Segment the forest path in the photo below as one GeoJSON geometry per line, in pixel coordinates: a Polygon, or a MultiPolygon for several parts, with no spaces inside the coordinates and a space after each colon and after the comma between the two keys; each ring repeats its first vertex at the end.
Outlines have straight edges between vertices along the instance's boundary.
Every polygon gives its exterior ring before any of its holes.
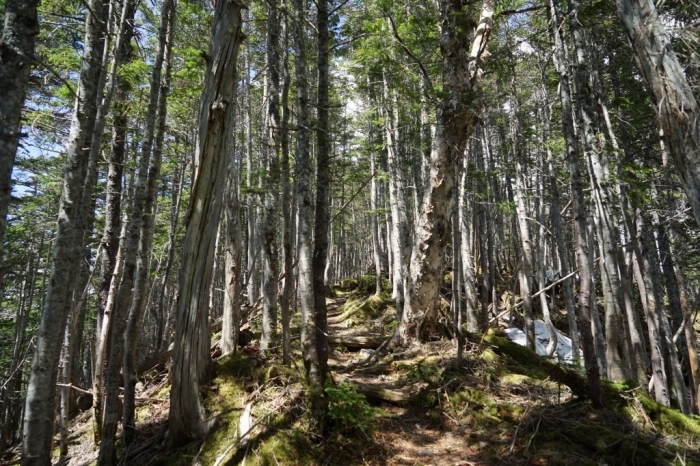
{"type": "Polygon", "coordinates": [[[458,421],[459,413],[450,413],[452,406],[445,391],[434,386],[445,362],[455,361],[456,352],[450,341],[436,341],[392,355],[371,366],[356,365],[367,358],[380,342],[391,336],[392,327],[382,326],[382,316],[349,324],[339,318],[348,310],[344,306],[351,294],[347,293],[327,299],[329,323],[329,341],[366,342],[367,348],[349,348],[338,343],[330,345],[329,362],[332,378],[338,383],[349,383],[366,396],[371,405],[380,407],[385,413],[377,430],[358,446],[357,441],[351,445],[351,451],[338,453],[347,456],[347,463],[355,463],[361,458],[362,464],[399,465],[439,465],[468,466],[494,464],[492,455],[487,453],[487,445],[493,440],[458,421]]]}

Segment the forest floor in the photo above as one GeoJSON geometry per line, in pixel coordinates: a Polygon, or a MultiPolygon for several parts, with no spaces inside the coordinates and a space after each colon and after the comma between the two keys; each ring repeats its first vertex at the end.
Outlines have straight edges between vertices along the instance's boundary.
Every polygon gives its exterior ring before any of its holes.
{"type": "MultiPolygon", "coordinates": [[[[297,338],[293,343],[295,359],[291,367],[282,365],[280,347],[261,357],[255,339],[235,355],[216,359],[213,379],[202,391],[203,404],[214,425],[206,440],[182,446],[168,445],[167,428],[170,387],[166,369],[153,369],[140,379],[137,396],[139,437],[134,445],[120,450],[120,464],[127,465],[332,465],[499,465],[506,461],[510,465],[652,465],[657,464],[700,465],[700,416],[686,417],[675,410],[659,406],[640,389],[606,382],[606,409],[595,411],[585,399],[585,380],[581,371],[557,365],[503,338],[497,328],[484,335],[471,335],[459,362],[453,342],[446,338],[390,354],[377,363],[362,365],[375,347],[392,333],[395,325],[393,303],[387,293],[372,295],[373,279],[349,280],[332,288],[328,300],[331,352],[328,358],[332,382],[326,392],[330,407],[325,436],[319,436],[304,401],[303,366],[297,338]]],[[[88,410],[74,418],[69,435],[69,450],[66,465],[95,465],[97,453],[92,440],[92,420],[88,410]]]]}

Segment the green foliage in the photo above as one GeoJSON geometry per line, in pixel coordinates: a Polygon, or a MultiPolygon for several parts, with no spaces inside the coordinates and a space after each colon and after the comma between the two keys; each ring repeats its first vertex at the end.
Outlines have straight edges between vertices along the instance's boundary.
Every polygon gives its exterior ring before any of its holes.
{"type": "Polygon", "coordinates": [[[370,406],[365,396],[358,393],[350,383],[342,383],[336,386],[328,386],[324,389],[328,402],[328,418],[336,430],[345,433],[352,433],[357,434],[361,432],[366,435],[370,434],[380,426],[381,418],[389,415],[383,410],[370,406]]]}

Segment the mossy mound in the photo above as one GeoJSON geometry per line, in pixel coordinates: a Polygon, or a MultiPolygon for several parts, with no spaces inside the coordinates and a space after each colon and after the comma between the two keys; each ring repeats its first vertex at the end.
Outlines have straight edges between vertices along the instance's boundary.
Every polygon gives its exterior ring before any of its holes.
{"type": "Polygon", "coordinates": [[[244,457],[247,465],[307,464],[313,460],[314,447],[309,440],[301,418],[294,417],[298,410],[285,402],[299,401],[287,393],[299,393],[301,386],[297,371],[268,361],[263,365],[254,358],[239,353],[222,358],[216,365],[216,377],[203,394],[203,405],[216,422],[204,441],[190,444],[172,455],[158,460],[155,464],[176,466],[193,464],[193,458],[199,460],[197,464],[212,465],[219,461],[221,465],[239,464],[244,457]],[[253,403],[251,439],[244,445],[240,443],[239,421],[247,403],[253,403]]]}
{"type": "Polygon", "coordinates": [[[390,321],[394,319],[395,311],[393,300],[382,294],[383,295],[373,295],[366,297],[360,295],[348,298],[340,309],[341,314],[337,321],[339,323],[343,322],[350,326],[362,324],[372,320],[380,319],[383,321],[390,321]]]}

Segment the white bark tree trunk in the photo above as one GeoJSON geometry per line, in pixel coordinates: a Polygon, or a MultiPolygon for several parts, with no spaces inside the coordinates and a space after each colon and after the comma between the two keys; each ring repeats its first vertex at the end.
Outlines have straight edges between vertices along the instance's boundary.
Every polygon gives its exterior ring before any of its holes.
{"type": "Polygon", "coordinates": [[[444,88],[445,95],[437,110],[437,125],[431,153],[429,183],[417,225],[410,265],[410,273],[403,316],[396,333],[397,343],[404,345],[428,335],[434,328],[437,321],[439,289],[443,281],[444,251],[450,232],[450,220],[453,184],[452,161],[463,156],[465,144],[477,123],[476,110],[479,94],[477,86],[479,58],[485,49],[494,11],[492,0],[483,1],[479,23],[475,17],[475,5],[445,0],[440,2],[440,44],[443,60],[444,88]],[[469,36],[473,30],[475,34],[472,45],[469,36]]]}

